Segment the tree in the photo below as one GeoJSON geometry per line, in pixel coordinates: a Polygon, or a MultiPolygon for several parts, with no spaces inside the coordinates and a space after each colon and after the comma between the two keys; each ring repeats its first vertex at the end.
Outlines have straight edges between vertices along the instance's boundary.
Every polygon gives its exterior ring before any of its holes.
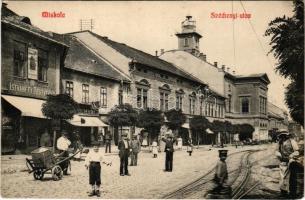
{"type": "Polygon", "coordinates": [[[252,135],[255,130],[253,126],[249,124],[241,124],[240,127],[240,131],[239,138],[242,142],[242,140],[246,140],[253,137],[252,136],[252,135]]]}
{"type": "MultiPolygon", "coordinates": [[[[52,120],[57,121],[57,126],[58,124],[61,131],[62,120],[72,119],[74,114],[76,114],[78,109],[78,105],[73,99],[73,98],[66,94],[60,94],[56,95],[48,95],[45,103],[43,103],[42,107],[42,111],[43,115],[52,120]]],[[[54,130],[53,141],[53,150],[55,150],[56,136],[56,130],[54,130]]]]}
{"type": "Polygon", "coordinates": [[[211,124],[211,130],[216,134],[220,133],[220,137],[221,147],[223,147],[223,134],[225,130],[225,127],[224,122],[218,120],[214,120],[211,124]]]}
{"type": "Polygon", "coordinates": [[[120,127],[121,131],[123,126],[135,126],[137,122],[138,116],[138,112],[129,104],[120,104],[122,105],[117,105],[113,108],[111,110],[109,113],[108,118],[109,123],[115,128],[115,133],[114,135],[115,139],[115,143],[117,144],[119,137],[118,132],[118,128],[120,127]]]}
{"type": "Polygon", "coordinates": [[[181,109],[177,110],[176,109],[172,109],[166,112],[165,111],[165,115],[168,121],[167,123],[168,127],[174,131],[176,131],[184,124],[186,120],[186,116],[182,113],[181,109]]]}
{"type": "Polygon", "coordinates": [[[282,17],[278,17],[269,23],[269,28],[265,31],[265,36],[272,36],[270,44],[271,45],[271,49],[269,53],[273,52],[274,58],[279,59],[275,70],[285,77],[291,79],[291,84],[287,86],[285,94],[285,102],[288,106],[292,118],[297,122],[303,125],[304,119],[304,3],[300,0],[293,0],[294,8],[294,15],[291,17],[286,17],[285,15],[282,17]]]}
{"type": "Polygon", "coordinates": [[[206,117],[202,116],[194,116],[194,117],[190,119],[190,127],[193,133],[196,133],[197,143],[198,147],[199,146],[199,142],[200,134],[201,134],[205,133],[206,129],[210,127],[210,123],[206,117]]]}
{"type": "Polygon", "coordinates": [[[151,144],[151,140],[156,138],[158,135],[160,131],[161,127],[164,123],[164,118],[161,111],[154,108],[150,109],[142,110],[140,110],[137,124],[138,126],[143,128],[146,129],[149,134],[149,144],[151,144]]]}

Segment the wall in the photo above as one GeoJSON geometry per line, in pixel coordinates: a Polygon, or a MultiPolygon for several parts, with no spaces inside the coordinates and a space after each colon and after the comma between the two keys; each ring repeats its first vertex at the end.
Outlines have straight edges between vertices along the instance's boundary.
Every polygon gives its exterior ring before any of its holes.
{"type": "Polygon", "coordinates": [[[11,28],[6,25],[2,25],[2,52],[1,56],[2,60],[1,72],[2,76],[2,84],[1,88],[3,93],[38,98],[45,99],[47,94],[54,94],[59,93],[59,78],[60,74],[59,70],[60,66],[60,56],[63,52],[63,49],[55,44],[28,33],[20,30],[11,28]],[[38,49],[36,48],[42,49],[48,52],[48,61],[47,82],[44,82],[36,80],[31,80],[27,78],[22,78],[13,76],[14,56],[14,40],[25,43],[26,45],[26,50],[25,55],[26,61],[26,66],[28,65],[27,60],[27,49],[30,45],[30,43],[33,48],[38,49]]]}

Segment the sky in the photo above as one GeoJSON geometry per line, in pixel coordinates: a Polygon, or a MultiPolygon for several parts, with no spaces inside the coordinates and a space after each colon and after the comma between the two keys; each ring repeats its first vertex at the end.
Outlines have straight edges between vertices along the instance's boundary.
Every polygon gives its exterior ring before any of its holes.
{"type": "Polygon", "coordinates": [[[181,31],[181,22],[185,20],[185,16],[190,15],[196,20],[197,32],[203,36],[200,41],[200,51],[207,55],[207,60],[211,63],[218,62],[218,66],[225,65],[230,68],[230,72],[234,71],[238,74],[245,75],[255,73],[267,73],[271,83],[268,87],[268,100],[281,108],[288,110],[284,102],[284,88],[289,84],[289,80],[283,78],[274,71],[277,62],[274,58],[272,53],[266,55],[270,50],[270,37],[265,37],[264,34],[269,22],[277,17],[285,15],[292,16],[293,5],[291,1],[241,1],[196,1],[86,1],[46,1],[42,2],[38,1],[33,2],[29,1],[7,1],[8,7],[21,16],[28,16],[31,20],[32,24],[46,31],[51,31],[59,33],[75,32],[80,30],[80,19],[93,19],[94,23],[93,32],[103,36],[106,36],[115,41],[120,42],[154,55],[156,50],[165,49],[165,50],[178,49],[178,41],[175,34],[181,31]],[[239,14],[246,12],[252,16],[248,19],[238,18],[234,20],[231,18],[212,18],[210,13],[233,13],[239,14]],[[41,13],[45,11],[50,12],[60,12],[65,13],[65,18],[44,18],[41,13]]]}

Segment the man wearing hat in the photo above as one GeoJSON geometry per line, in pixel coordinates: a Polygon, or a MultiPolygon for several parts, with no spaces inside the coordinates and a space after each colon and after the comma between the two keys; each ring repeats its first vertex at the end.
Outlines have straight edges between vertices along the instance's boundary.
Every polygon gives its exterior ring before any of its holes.
{"type": "Polygon", "coordinates": [[[174,149],[173,145],[175,141],[174,142],[173,136],[172,134],[168,134],[167,137],[167,139],[162,138],[162,139],[165,143],[165,150],[164,150],[166,154],[165,163],[165,169],[164,171],[168,172],[172,172],[173,166],[173,157],[174,149]]]}
{"type": "Polygon", "coordinates": [[[214,191],[220,193],[224,188],[228,187],[226,183],[227,183],[228,177],[227,166],[225,161],[227,157],[227,154],[228,150],[219,150],[219,156],[220,160],[217,162],[215,174],[214,181],[216,184],[216,188],[215,186],[214,191]]]}
{"type": "MultiPolygon", "coordinates": [[[[57,149],[61,150],[60,151],[61,156],[64,157],[69,157],[69,154],[68,149],[71,144],[70,140],[67,138],[68,134],[69,133],[65,130],[62,131],[62,136],[58,138],[57,143],[57,149]]],[[[68,161],[61,163],[61,167],[63,170],[65,175],[67,175],[68,163],[70,162],[68,161]]]]}
{"type": "Polygon", "coordinates": [[[137,166],[138,153],[139,153],[141,145],[139,140],[137,139],[137,135],[133,135],[131,142],[131,162],[130,166],[137,166]]]}
{"type": "Polygon", "coordinates": [[[130,154],[130,145],[127,137],[127,133],[122,133],[122,139],[123,140],[119,141],[118,147],[119,151],[120,163],[120,175],[123,176],[125,175],[130,176],[130,174],[128,172],[128,158],[130,154]]]}
{"type": "Polygon", "coordinates": [[[291,139],[291,134],[286,130],[280,130],[278,135],[279,141],[278,152],[276,153],[278,158],[281,162],[279,166],[280,170],[281,179],[280,183],[280,187],[282,195],[287,195],[289,194],[293,196],[295,195],[295,191],[294,187],[292,187],[291,183],[295,181],[291,180],[293,173],[290,169],[294,164],[299,155],[299,148],[297,143],[292,137],[291,139]]]}

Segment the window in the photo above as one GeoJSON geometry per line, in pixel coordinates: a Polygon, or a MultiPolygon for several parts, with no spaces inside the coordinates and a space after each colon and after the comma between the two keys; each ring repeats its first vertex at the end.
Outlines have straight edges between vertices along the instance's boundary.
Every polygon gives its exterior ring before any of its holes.
{"type": "Polygon", "coordinates": [[[47,82],[47,78],[48,62],[48,53],[46,51],[40,50],[38,52],[38,80],[41,81],[47,82]]]}
{"type": "Polygon", "coordinates": [[[120,106],[121,105],[123,104],[123,90],[121,89],[119,89],[118,99],[119,97],[118,101],[120,102],[118,102],[120,106]]]}
{"type": "Polygon", "coordinates": [[[241,100],[241,112],[244,114],[249,113],[249,98],[247,97],[242,97],[241,100]]]}
{"type": "Polygon", "coordinates": [[[85,84],[83,84],[82,87],[82,103],[89,103],[89,85],[85,84]]]}
{"type": "Polygon", "coordinates": [[[267,99],[264,97],[260,96],[260,103],[259,101],[260,105],[260,113],[262,114],[266,114],[267,112],[267,107],[266,109],[267,105],[266,107],[267,99]]]}
{"type": "Polygon", "coordinates": [[[176,109],[178,110],[182,110],[182,104],[183,94],[177,93],[176,96],[176,109]]]}
{"type": "Polygon", "coordinates": [[[204,102],[202,97],[201,99],[200,97],[200,115],[203,115],[203,102],[204,102]]]}
{"type": "Polygon", "coordinates": [[[160,110],[163,111],[167,111],[168,109],[168,97],[170,95],[166,92],[162,92],[164,91],[160,92],[160,110]]]}
{"type": "Polygon", "coordinates": [[[146,109],[148,104],[147,101],[148,90],[144,88],[137,88],[137,106],[138,108],[142,108],[146,109]]]}
{"type": "Polygon", "coordinates": [[[194,114],[193,115],[195,114],[195,109],[196,97],[193,93],[189,98],[189,106],[190,114],[194,114]]]}
{"type": "Polygon", "coordinates": [[[15,76],[25,78],[26,76],[26,45],[23,43],[15,41],[14,44],[14,58],[13,75],[15,76]]]}
{"type": "Polygon", "coordinates": [[[188,38],[185,38],[184,41],[184,45],[185,47],[189,46],[188,38]]]}
{"type": "Polygon", "coordinates": [[[71,81],[66,81],[66,92],[65,90],[66,94],[67,94],[71,97],[73,98],[73,82],[71,81]]]}
{"type": "MultiPolygon", "coordinates": [[[[103,107],[107,107],[107,88],[103,87],[101,87],[100,92],[100,105],[103,107]]],[[[88,92],[89,94],[89,91],[88,92]]]]}
{"type": "Polygon", "coordinates": [[[231,110],[232,97],[233,96],[229,95],[228,96],[227,102],[228,102],[227,110],[230,114],[231,110]]]}

